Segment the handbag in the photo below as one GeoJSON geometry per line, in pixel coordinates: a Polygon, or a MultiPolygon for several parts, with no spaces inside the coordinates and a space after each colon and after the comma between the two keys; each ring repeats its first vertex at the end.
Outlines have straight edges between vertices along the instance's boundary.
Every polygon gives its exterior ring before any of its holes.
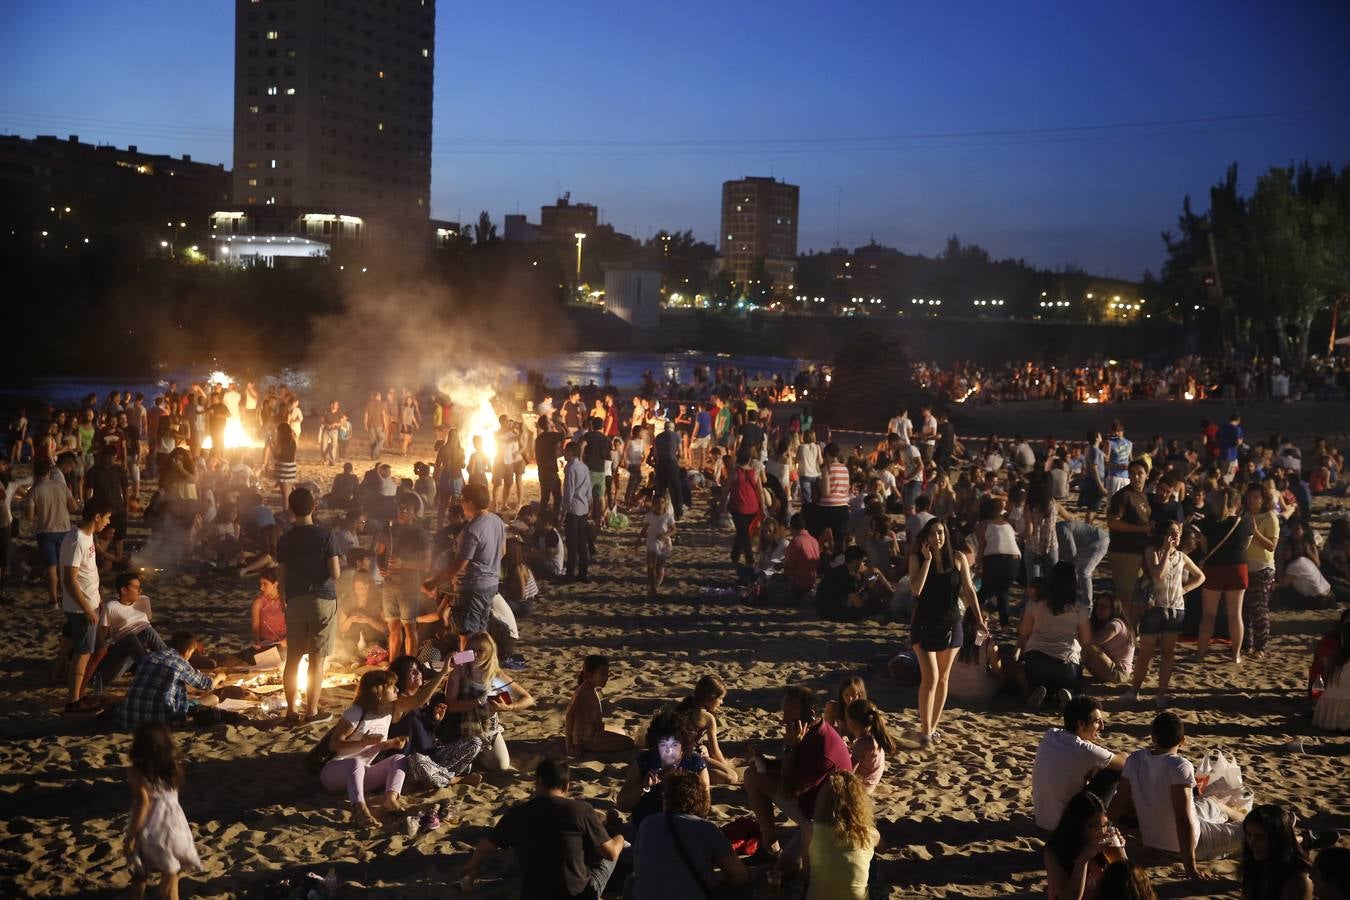
{"type": "Polygon", "coordinates": [[[749,883],[741,885],[723,884],[715,888],[709,886],[696,866],[692,862],[675,826],[674,816],[668,809],[664,814],[667,827],[670,832],[674,846],[679,857],[708,900],[753,900],[753,890],[749,883]]]}
{"type": "MultiPolygon", "coordinates": [[[[331,745],[331,739],[343,722],[341,719],[321,737],[314,747],[308,751],[302,761],[305,770],[315,777],[319,776],[324,766],[336,756],[336,752],[331,745]]],[[[362,710],[360,722],[365,718],[362,710]]]]}

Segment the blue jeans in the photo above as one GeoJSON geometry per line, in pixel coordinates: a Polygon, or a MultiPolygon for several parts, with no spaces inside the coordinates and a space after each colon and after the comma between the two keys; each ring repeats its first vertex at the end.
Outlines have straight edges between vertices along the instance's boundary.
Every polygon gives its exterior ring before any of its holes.
{"type": "Polygon", "coordinates": [[[1106,529],[1080,521],[1071,522],[1061,521],[1056,525],[1060,558],[1074,562],[1078,583],[1078,602],[1091,605],[1093,598],[1093,573],[1107,554],[1109,542],[1109,534],[1106,529]]]}
{"type": "Polygon", "coordinates": [[[142,656],[168,648],[155,629],[151,627],[125,637],[110,646],[98,670],[99,675],[105,683],[116,680],[134,665],[142,656]]]}

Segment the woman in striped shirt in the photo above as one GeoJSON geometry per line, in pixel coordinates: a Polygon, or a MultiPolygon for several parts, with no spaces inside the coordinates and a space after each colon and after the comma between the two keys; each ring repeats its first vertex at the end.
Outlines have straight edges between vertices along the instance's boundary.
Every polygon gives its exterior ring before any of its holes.
{"type": "Polygon", "coordinates": [[[818,502],[818,530],[830,529],[838,542],[846,534],[849,518],[848,506],[850,483],[848,466],[841,460],[841,451],[837,443],[831,442],[824,447],[824,462],[821,467],[820,496],[818,502]]]}

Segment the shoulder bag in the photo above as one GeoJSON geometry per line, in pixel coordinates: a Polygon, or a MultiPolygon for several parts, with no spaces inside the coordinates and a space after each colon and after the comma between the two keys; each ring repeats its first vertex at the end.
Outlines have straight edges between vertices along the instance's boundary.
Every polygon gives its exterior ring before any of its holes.
{"type": "MultiPolygon", "coordinates": [[[[326,732],[312,749],[307,752],[302,762],[305,770],[315,777],[319,776],[324,766],[336,756],[336,752],[331,745],[331,740],[337,729],[345,720],[341,720],[326,732]]],[[[360,721],[364,720],[363,710],[360,721]]]]}
{"type": "Polygon", "coordinates": [[[1199,565],[1202,569],[1214,554],[1232,537],[1242,520],[1242,516],[1235,516],[1233,524],[1223,538],[1212,548],[1209,551],[1199,565]]]}

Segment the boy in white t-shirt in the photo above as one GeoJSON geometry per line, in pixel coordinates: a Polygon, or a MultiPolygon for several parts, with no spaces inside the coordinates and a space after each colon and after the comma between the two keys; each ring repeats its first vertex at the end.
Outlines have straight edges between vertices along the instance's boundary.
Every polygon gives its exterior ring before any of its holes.
{"type": "Polygon", "coordinates": [[[66,619],[66,631],[63,635],[59,652],[58,665],[64,664],[69,654],[69,692],[65,712],[93,712],[99,705],[83,697],[86,666],[95,648],[101,607],[99,577],[93,536],[109,526],[113,510],[107,503],[93,498],[85,504],[79,525],[65,535],[59,549],[59,569],[63,611],[66,619]]]}
{"type": "Polygon", "coordinates": [[[1118,788],[1108,810],[1108,817],[1115,823],[1132,810],[1138,819],[1141,839],[1145,846],[1180,856],[1189,878],[1207,878],[1211,876],[1198,867],[1197,859],[1218,859],[1241,852],[1243,841],[1242,811],[1224,806],[1212,799],[1195,796],[1197,785],[1192,764],[1178,753],[1185,740],[1183,723],[1174,713],[1164,712],[1155,717],[1152,724],[1152,747],[1137,751],[1128,757],[1118,788]]]}
{"type": "Polygon", "coordinates": [[[1104,716],[1100,703],[1091,697],[1078,696],[1065,705],[1063,712],[1063,729],[1053,728],[1046,732],[1038,747],[1032,774],[1032,796],[1035,822],[1041,828],[1051,832],[1057,826],[1070,798],[1085,789],[1109,801],[1126,760],[1125,755],[1111,751],[1098,743],[1104,726],[1104,716]]]}
{"type": "Polygon", "coordinates": [[[121,676],[140,658],[152,652],[167,649],[167,645],[152,625],[150,600],[140,594],[141,582],[139,575],[134,572],[124,572],[118,576],[116,583],[117,596],[115,601],[103,605],[102,610],[100,659],[93,674],[105,684],[121,676]]]}

